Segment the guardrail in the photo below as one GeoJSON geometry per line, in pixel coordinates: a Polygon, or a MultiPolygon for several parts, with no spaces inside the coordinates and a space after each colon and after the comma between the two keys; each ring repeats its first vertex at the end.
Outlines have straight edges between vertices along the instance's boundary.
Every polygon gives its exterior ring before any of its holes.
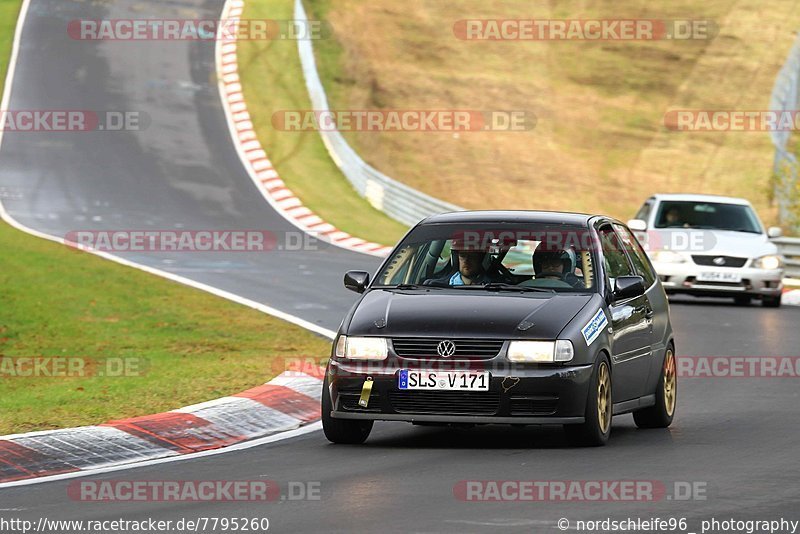
{"type": "MultiPolygon", "coordinates": [[[[793,233],[800,230],[800,220],[798,216],[800,208],[800,199],[797,191],[798,169],[799,163],[789,142],[793,133],[789,130],[783,130],[773,129],[770,133],[771,140],[775,147],[774,166],[773,170],[775,182],[774,193],[778,204],[780,220],[782,225],[791,229],[793,233]]],[[[769,110],[793,112],[800,107],[800,36],[799,34],[788,56],[776,79],[771,95],[769,110]]]]}
{"type": "MultiPolygon", "coordinates": [[[[460,211],[465,209],[416,190],[387,176],[363,161],[337,130],[319,131],[325,146],[334,162],[359,194],[367,200],[372,206],[404,224],[411,226],[428,216],[441,212],[460,211]]],[[[304,77],[314,111],[330,111],[327,96],[318,73],[311,40],[298,39],[298,49],[304,77]]],[[[800,60],[800,37],[782,74],[789,79],[788,85],[779,81],[773,94],[773,102],[794,102],[797,98],[796,72],[800,71],[791,67],[800,60]]],[[[783,237],[773,240],[786,258],[787,277],[800,278],[800,238],[783,237]]],[[[294,19],[302,23],[308,22],[302,0],[295,0],[294,19]]],[[[788,139],[783,137],[779,139],[773,136],[776,147],[784,146],[788,139]]]]}
{"type": "Polygon", "coordinates": [[[800,278],[800,238],[786,237],[782,237],[771,240],[779,247],[780,252],[786,259],[786,276],[790,278],[800,278]]]}
{"type": "MultiPolygon", "coordinates": [[[[363,161],[346,141],[338,130],[319,132],[332,159],[360,196],[364,197],[372,206],[404,224],[412,226],[424,218],[437,213],[463,210],[463,208],[436,198],[416,190],[387,176],[363,161]]],[[[311,100],[312,108],[316,111],[330,111],[327,96],[318,74],[311,40],[298,39],[298,49],[306,84],[311,100]]],[[[307,21],[307,16],[301,0],[295,0],[294,18],[302,24],[307,21]]]]}

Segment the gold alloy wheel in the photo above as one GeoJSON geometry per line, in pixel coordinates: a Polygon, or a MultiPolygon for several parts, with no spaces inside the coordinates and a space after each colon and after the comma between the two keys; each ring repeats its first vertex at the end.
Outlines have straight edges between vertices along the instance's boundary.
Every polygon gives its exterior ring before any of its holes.
{"type": "Polygon", "coordinates": [[[598,416],[598,420],[601,431],[604,435],[608,430],[610,425],[612,404],[611,399],[611,382],[607,363],[602,360],[598,372],[598,381],[597,390],[598,398],[597,402],[598,416]]]}
{"type": "Polygon", "coordinates": [[[677,383],[675,358],[672,349],[668,349],[666,354],[664,368],[664,394],[665,408],[668,416],[672,416],[674,412],[676,404],[677,383]]]}

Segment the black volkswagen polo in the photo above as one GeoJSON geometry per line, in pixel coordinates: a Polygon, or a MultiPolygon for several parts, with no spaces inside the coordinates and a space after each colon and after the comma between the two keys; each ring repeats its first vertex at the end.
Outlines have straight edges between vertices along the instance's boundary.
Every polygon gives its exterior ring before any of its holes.
{"type": "Polygon", "coordinates": [[[419,223],[398,243],[371,281],[369,273],[352,270],[345,275],[345,287],[363,294],[344,319],[333,345],[322,394],[322,419],[325,436],[334,443],[360,443],[366,440],[376,420],[452,425],[497,424],[561,424],[573,441],[598,446],[608,441],[612,416],[632,412],[638,427],[667,427],[675,414],[677,386],[673,336],[666,295],[644,251],[625,225],[609,217],[567,213],[514,211],[476,211],[435,215],[419,223]]]}

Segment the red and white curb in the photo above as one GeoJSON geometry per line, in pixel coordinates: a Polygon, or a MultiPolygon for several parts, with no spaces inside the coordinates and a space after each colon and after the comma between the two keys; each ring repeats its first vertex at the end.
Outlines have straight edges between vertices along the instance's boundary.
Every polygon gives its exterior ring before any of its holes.
{"type": "Polygon", "coordinates": [[[234,395],[158,414],[113,421],[100,425],[5,436],[0,436],[0,487],[39,477],[79,474],[83,471],[94,471],[164,458],[195,454],[301,428],[319,420],[324,369],[310,370],[305,366],[302,371],[287,371],[265,384],[234,395]]]}
{"type": "MultiPolygon", "coordinates": [[[[326,240],[337,246],[351,250],[381,257],[388,255],[392,248],[381,244],[366,241],[342,231],[325,221],[302,203],[300,199],[287,187],[276,171],[259,141],[246,105],[238,72],[237,44],[235,36],[218,40],[216,48],[216,59],[221,99],[233,140],[243,165],[261,193],[274,209],[290,222],[305,232],[326,240]]],[[[222,20],[236,21],[240,19],[244,6],[244,0],[228,0],[223,9],[222,20]]]]}
{"type": "Polygon", "coordinates": [[[782,297],[782,304],[796,306],[800,306],[800,282],[796,282],[792,281],[787,285],[786,279],[784,282],[785,285],[782,297]]]}
{"type": "MultiPolygon", "coordinates": [[[[232,396],[160,414],[108,422],[102,425],[0,436],[0,488],[16,486],[209,456],[259,446],[321,429],[319,407],[322,371],[304,369],[285,373],[266,384],[232,396]]],[[[101,251],[86,250],[96,256],[207,292],[284,320],[331,339],[335,336],[334,332],[256,301],[165,271],[130,261],[101,251]]],[[[19,52],[22,32],[31,0],[23,0],[17,22],[0,110],[8,108],[19,52]]],[[[64,245],[64,239],[29,228],[14,219],[0,202],[0,218],[22,232],[64,245]]],[[[0,122],[0,145],[3,137],[3,126],[0,122]]]]}

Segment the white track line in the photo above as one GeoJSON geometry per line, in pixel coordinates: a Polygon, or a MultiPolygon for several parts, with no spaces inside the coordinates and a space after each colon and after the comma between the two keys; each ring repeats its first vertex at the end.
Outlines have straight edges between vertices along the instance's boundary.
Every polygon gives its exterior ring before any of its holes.
{"type": "MultiPolygon", "coordinates": [[[[335,332],[293,315],[281,311],[269,306],[223,290],[181,276],[127,260],[102,251],[84,250],[87,252],[116,263],[143,271],[194,288],[257,310],[306,329],[330,339],[335,336],[335,332]]],[[[322,423],[314,423],[298,429],[214,450],[120,466],[37,478],[1,484],[0,488],[33,484],[91,475],[99,473],[137,468],[156,464],[186,460],[241,450],[290,438],[320,429],[322,423]]],[[[23,30],[31,0],[23,0],[16,26],[0,108],[8,111],[23,30]]],[[[12,218],[0,200],[0,218],[13,227],[28,234],[65,245],[64,239],[28,227],[12,218]]],[[[2,148],[4,125],[0,120],[0,151],[2,148]]],[[[230,1],[227,0],[225,10],[230,1]]]]}
{"type": "Polygon", "coordinates": [[[299,436],[322,429],[322,425],[319,421],[296,429],[265,437],[239,443],[221,448],[178,456],[155,459],[136,463],[67,473],[17,481],[5,483],[0,483],[0,489],[11,487],[22,486],[96,475],[111,472],[121,471],[165,463],[169,463],[196,459],[249,449],[255,447],[299,436]]]}
{"type": "MultiPolygon", "coordinates": [[[[249,307],[302,327],[330,339],[335,336],[335,332],[267,305],[257,302],[221,289],[152,267],[136,263],[108,253],[100,251],[81,249],[87,252],[122,265],[134,268],[198,289],[249,307]]],[[[31,0],[23,0],[13,42],[12,52],[5,83],[0,109],[7,110],[9,106],[12,87],[23,27],[31,0]]],[[[56,242],[65,245],[64,239],[59,237],[50,235],[28,227],[12,218],[0,200],[0,217],[10,225],[19,230],[34,236],[56,242]]],[[[0,121],[0,148],[1,150],[4,130],[4,124],[0,121]]]]}

